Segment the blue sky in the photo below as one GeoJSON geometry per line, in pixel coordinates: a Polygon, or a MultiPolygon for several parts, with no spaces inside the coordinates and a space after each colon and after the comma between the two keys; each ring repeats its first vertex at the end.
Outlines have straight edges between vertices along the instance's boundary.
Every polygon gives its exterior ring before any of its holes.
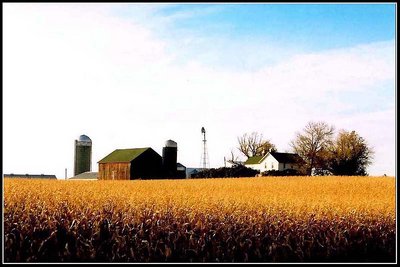
{"type": "Polygon", "coordinates": [[[97,171],[97,162],[115,149],[150,146],[160,154],[165,141],[171,139],[178,143],[178,160],[188,167],[200,166],[202,143],[200,129],[204,126],[207,130],[210,162],[212,167],[222,167],[224,157],[229,157],[232,151],[237,154],[237,136],[255,131],[261,133],[281,151],[291,151],[290,140],[310,121],[324,121],[340,129],[357,131],[376,151],[373,163],[368,170],[371,175],[395,174],[395,4],[143,4],[121,3],[82,4],[78,3],[54,4],[5,3],[3,7],[3,163],[5,173],[49,173],[63,179],[65,167],[70,177],[73,171],[73,143],[83,133],[93,140],[92,170],[97,171]],[[19,151],[24,151],[27,161],[21,161],[19,151]]]}
{"type": "Polygon", "coordinates": [[[199,16],[185,17],[181,20],[176,20],[172,27],[176,30],[186,29],[207,35],[222,35],[228,38],[264,38],[272,42],[293,43],[305,49],[318,50],[350,46],[355,44],[372,42],[393,39],[395,31],[395,6],[391,4],[236,4],[190,4],[186,5],[171,5],[159,10],[156,14],[166,16],[198,10],[199,16]],[[202,14],[202,10],[207,11],[202,14]]]}
{"type": "MultiPolygon", "coordinates": [[[[165,4],[150,15],[172,19],[163,21],[163,25],[156,24],[153,29],[158,35],[172,43],[177,40],[177,46],[182,47],[181,39],[187,35],[201,37],[202,42],[184,46],[188,50],[181,53],[184,61],[188,56],[203,55],[203,51],[215,50],[220,56],[212,60],[205,57],[204,62],[214,64],[218,63],[225,68],[230,65],[240,66],[249,68],[258,67],[265,63],[264,59],[277,60],[271,55],[265,55],[249,63],[244,59],[237,60],[223,56],[225,48],[229,51],[229,44],[235,44],[244,46],[248,43],[263,43],[269,46],[282,47],[288,51],[279,51],[279,56],[289,56],[294,53],[307,52],[316,52],[328,49],[347,47],[360,44],[394,39],[395,29],[395,6],[391,4],[188,4],[184,5],[174,4],[165,4]]],[[[141,15],[137,16],[136,7],[130,7],[123,6],[115,8],[114,13],[132,20],[140,19],[141,15]],[[128,10],[134,9],[133,13],[128,10]]],[[[244,56],[252,58],[248,53],[254,53],[250,47],[250,51],[244,56]]],[[[150,17],[143,17],[143,24],[150,17]]],[[[231,48],[236,51],[237,47],[231,48]]]]}

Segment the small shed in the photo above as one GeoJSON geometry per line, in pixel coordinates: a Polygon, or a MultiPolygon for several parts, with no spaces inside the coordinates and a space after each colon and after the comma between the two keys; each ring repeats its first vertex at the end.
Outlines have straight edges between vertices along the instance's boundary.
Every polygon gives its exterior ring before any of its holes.
{"type": "Polygon", "coordinates": [[[196,168],[192,167],[194,168],[186,168],[186,178],[192,178],[192,175],[194,175],[203,170],[202,168],[196,168]]]}
{"type": "Polygon", "coordinates": [[[186,178],[186,167],[182,164],[178,162],[176,165],[176,178],[186,178]]]}
{"type": "Polygon", "coordinates": [[[123,180],[142,179],[157,178],[161,176],[162,172],[162,157],[150,147],[144,148],[120,149],[115,150],[98,162],[99,167],[98,180],[123,180]]]}

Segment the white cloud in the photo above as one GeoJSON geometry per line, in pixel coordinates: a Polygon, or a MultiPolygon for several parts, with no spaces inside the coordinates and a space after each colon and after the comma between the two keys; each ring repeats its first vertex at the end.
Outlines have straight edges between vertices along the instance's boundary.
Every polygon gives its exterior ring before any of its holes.
{"type": "MultiPolygon", "coordinates": [[[[63,179],[65,167],[72,175],[73,157],[73,141],[81,134],[86,134],[93,139],[93,170],[97,170],[96,162],[115,149],[150,146],[160,153],[165,140],[172,139],[178,142],[178,160],[188,167],[199,166],[201,154],[201,126],[206,127],[211,165],[216,167],[223,165],[223,159],[237,143],[236,137],[246,132],[258,131],[277,145],[279,150],[289,150],[288,142],[311,120],[324,120],[339,127],[353,127],[377,149],[375,166],[370,167],[378,173],[384,172],[394,176],[394,138],[391,134],[394,128],[394,110],[390,104],[385,104],[386,111],[374,111],[358,115],[349,113],[344,117],[337,110],[351,110],[360,105],[355,98],[354,103],[342,102],[349,92],[363,94],[379,90],[386,94],[394,92],[394,41],[377,43],[311,54],[298,54],[292,57],[291,53],[274,56],[274,60],[262,53],[260,59],[247,61],[248,68],[222,68],[218,63],[191,57],[182,60],[182,54],[190,55],[185,46],[176,49],[176,43],[160,37],[150,28],[136,20],[115,17],[104,6],[78,5],[23,5],[8,4],[4,6],[3,64],[4,90],[3,127],[3,160],[4,172],[53,173],[63,179]],[[369,129],[388,129],[384,139],[379,131],[369,129]]],[[[262,45],[255,43],[234,43],[231,47],[243,48],[241,58],[254,55],[251,50],[262,45]]],[[[221,54],[218,48],[208,58],[218,57],[220,61],[233,55],[233,50],[221,54]]],[[[198,42],[197,36],[190,36],[186,39],[198,42]]],[[[270,51],[281,51],[286,49],[270,47],[270,51]]],[[[149,18],[154,10],[150,9],[145,17],[149,18]]],[[[220,48],[224,47],[224,40],[220,40],[220,48]]],[[[213,40],[202,37],[204,42],[213,40]]]]}

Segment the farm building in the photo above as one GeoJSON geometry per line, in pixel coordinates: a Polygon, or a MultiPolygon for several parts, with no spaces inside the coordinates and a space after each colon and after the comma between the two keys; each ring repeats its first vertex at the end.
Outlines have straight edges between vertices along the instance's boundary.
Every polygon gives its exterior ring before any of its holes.
{"type": "Polygon", "coordinates": [[[122,149],[115,150],[104,158],[98,162],[99,166],[99,171],[98,180],[130,180],[140,178],[152,178],[161,176],[162,160],[161,156],[149,147],[144,148],[122,149]]]}
{"type": "Polygon", "coordinates": [[[167,140],[162,151],[162,158],[159,154],[149,147],[144,148],[122,149],[118,149],[99,161],[99,169],[98,180],[127,180],[138,179],[161,178],[186,178],[186,167],[183,165],[177,162],[177,143],[171,140],[167,140]]]}
{"type": "Polygon", "coordinates": [[[186,178],[193,178],[192,175],[194,175],[206,169],[200,168],[196,168],[192,167],[194,168],[186,168],[186,178]]]}
{"type": "Polygon", "coordinates": [[[177,144],[175,141],[171,140],[167,140],[164,147],[163,146],[162,155],[162,176],[165,178],[186,178],[186,167],[180,163],[177,162],[177,144]]]}
{"type": "Polygon", "coordinates": [[[36,174],[15,174],[11,173],[13,174],[4,174],[3,177],[6,178],[23,179],[21,178],[34,179],[57,179],[56,176],[56,175],[36,174]]]}
{"type": "Polygon", "coordinates": [[[68,178],[68,180],[98,180],[98,172],[84,172],[72,177],[68,178]]]}
{"type": "Polygon", "coordinates": [[[186,178],[186,167],[180,163],[176,163],[176,167],[177,171],[176,170],[176,175],[173,177],[171,178],[186,178]]]}
{"type": "Polygon", "coordinates": [[[92,145],[92,140],[86,135],[80,135],[78,140],[75,140],[74,164],[74,174],[75,176],[85,172],[91,171],[91,167],[92,145]]]}
{"type": "Polygon", "coordinates": [[[245,166],[262,172],[274,170],[281,171],[289,169],[298,170],[303,162],[302,158],[298,154],[290,153],[286,153],[274,152],[272,151],[263,156],[255,156],[248,159],[244,164],[245,166]]]}

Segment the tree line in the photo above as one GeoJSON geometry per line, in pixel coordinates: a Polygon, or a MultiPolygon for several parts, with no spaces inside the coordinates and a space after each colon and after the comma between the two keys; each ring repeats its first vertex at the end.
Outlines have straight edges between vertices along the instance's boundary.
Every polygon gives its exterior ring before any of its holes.
{"type": "MultiPolygon", "coordinates": [[[[335,127],[324,122],[314,122],[312,121],[307,123],[303,130],[295,133],[295,138],[289,143],[294,153],[298,154],[305,162],[301,167],[300,171],[306,175],[310,175],[314,174],[319,175],[327,174],[340,175],[358,175],[363,176],[368,175],[366,168],[372,163],[374,152],[363,137],[362,137],[355,131],[340,130],[335,137],[335,127]]],[[[262,134],[254,132],[252,133],[247,133],[238,138],[238,151],[248,159],[255,156],[262,156],[271,151],[277,151],[276,146],[269,140],[264,138],[262,134]]],[[[231,157],[230,162],[236,165],[241,163],[231,150],[231,157]]]]}

